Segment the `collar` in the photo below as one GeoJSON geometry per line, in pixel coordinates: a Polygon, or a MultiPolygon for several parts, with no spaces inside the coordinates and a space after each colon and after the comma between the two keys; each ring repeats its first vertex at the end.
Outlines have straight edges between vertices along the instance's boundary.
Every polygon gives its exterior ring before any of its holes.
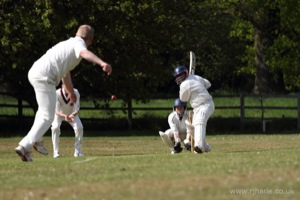
{"type": "Polygon", "coordinates": [[[67,99],[69,98],[65,95],[67,94],[65,90],[62,88],[61,87],[60,91],[62,98],[66,105],[67,104],[68,104],[70,100],[71,99],[67,99]]]}

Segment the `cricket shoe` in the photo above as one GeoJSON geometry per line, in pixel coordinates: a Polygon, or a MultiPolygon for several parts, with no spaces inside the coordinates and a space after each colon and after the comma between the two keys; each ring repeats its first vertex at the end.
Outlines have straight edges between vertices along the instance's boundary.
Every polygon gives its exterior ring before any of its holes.
{"type": "Polygon", "coordinates": [[[60,156],[58,152],[54,152],[53,154],[53,158],[58,158],[60,156]]]}
{"type": "Polygon", "coordinates": [[[33,147],[36,151],[44,155],[48,155],[48,152],[44,146],[44,145],[43,141],[39,142],[36,142],[33,147]]]}
{"type": "Polygon", "coordinates": [[[191,144],[189,143],[185,143],[184,145],[187,151],[190,151],[191,149],[191,144]]]}
{"type": "Polygon", "coordinates": [[[211,146],[209,144],[205,144],[205,152],[207,152],[207,153],[211,151],[211,146]]]}
{"type": "Polygon", "coordinates": [[[180,150],[180,152],[174,151],[176,150],[171,150],[171,154],[177,154],[181,152],[180,150]]]}
{"type": "Polygon", "coordinates": [[[83,157],[85,155],[80,151],[75,151],[74,156],[75,157],[83,157]]]}
{"type": "Polygon", "coordinates": [[[174,151],[173,149],[174,153],[179,153],[184,149],[182,148],[181,147],[181,143],[180,142],[176,142],[174,146],[174,151]]]}
{"type": "Polygon", "coordinates": [[[22,161],[27,162],[31,162],[32,160],[32,158],[30,156],[31,152],[30,151],[26,151],[25,148],[19,145],[19,146],[15,148],[16,153],[19,155],[22,160],[22,161]]]}
{"type": "Polygon", "coordinates": [[[195,154],[199,154],[203,153],[202,149],[200,147],[196,146],[194,148],[194,152],[195,154]]]}

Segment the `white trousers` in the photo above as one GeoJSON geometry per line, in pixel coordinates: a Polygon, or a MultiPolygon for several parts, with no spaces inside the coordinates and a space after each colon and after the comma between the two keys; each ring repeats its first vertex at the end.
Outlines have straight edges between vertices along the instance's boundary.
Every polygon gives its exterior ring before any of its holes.
{"type": "Polygon", "coordinates": [[[205,151],[206,143],[205,136],[206,138],[206,129],[207,121],[214,111],[215,107],[213,101],[210,101],[202,105],[198,108],[194,109],[193,121],[192,121],[195,128],[194,129],[194,134],[195,146],[199,146],[202,151],[205,151]]]}
{"type": "MultiPolygon", "coordinates": [[[[169,136],[172,140],[174,140],[175,143],[174,137],[174,133],[171,129],[167,129],[165,132],[165,134],[169,136]]],[[[179,137],[181,141],[184,141],[186,138],[187,133],[179,133],[179,137]]]]}
{"type": "Polygon", "coordinates": [[[19,145],[23,146],[27,151],[31,151],[31,149],[36,142],[41,140],[43,136],[50,127],[52,122],[54,118],[56,101],[56,92],[55,81],[43,76],[37,72],[36,68],[31,68],[28,74],[29,80],[34,89],[38,106],[38,109],[35,116],[34,122],[30,130],[26,136],[19,142],[19,145]]]}
{"type": "MultiPolygon", "coordinates": [[[[61,124],[64,120],[64,118],[57,115],[55,115],[52,125],[51,129],[52,133],[52,137],[53,149],[54,153],[59,153],[59,147],[61,131],[60,128],[61,124]]],[[[73,122],[68,122],[72,127],[74,131],[75,135],[75,143],[74,145],[75,151],[80,152],[81,150],[82,143],[83,137],[83,126],[80,119],[77,114],[75,117],[73,122]]]]}

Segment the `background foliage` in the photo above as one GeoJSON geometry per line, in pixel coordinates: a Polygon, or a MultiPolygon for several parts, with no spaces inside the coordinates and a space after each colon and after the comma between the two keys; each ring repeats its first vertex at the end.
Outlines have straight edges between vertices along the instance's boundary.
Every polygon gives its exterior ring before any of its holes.
{"type": "Polygon", "coordinates": [[[298,77],[299,71],[299,1],[294,0],[290,1],[273,0],[263,1],[253,0],[249,1],[239,0],[222,1],[210,0],[194,1],[190,0],[184,1],[173,0],[167,1],[105,0],[101,1],[91,0],[87,1],[79,0],[72,1],[28,0],[19,0],[12,4],[7,0],[2,0],[0,4],[0,36],[1,44],[0,55],[0,80],[1,88],[15,97],[19,96],[36,108],[33,90],[27,79],[27,73],[33,62],[41,56],[53,45],[74,35],[79,25],[84,24],[91,24],[96,30],[95,41],[90,49],[113,66],[113,75],[109,78],[98,68],[84,61],[72,72],[75,86],[81,91],[82,96],[98,97],[107,98],[114,93],[123,100],[124,106],[130,107],[133,99],[144,102],[156,96],[166,96],[177,97],[177,88],[172,77],[172,73],[175,66],[189,64],[188,51],[193,50],[197,56],[197,74],[205,76],[213,83],[212,91],[228,90],[233,93],[240,92],[268,93],[293,91],[297,91],[300,85],[298,77]]]}

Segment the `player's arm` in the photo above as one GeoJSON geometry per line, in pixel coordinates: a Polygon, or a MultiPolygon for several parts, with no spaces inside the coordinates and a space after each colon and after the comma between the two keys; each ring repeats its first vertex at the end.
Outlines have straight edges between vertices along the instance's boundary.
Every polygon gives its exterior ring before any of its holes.
{"type": "Polygon", "coordinates": [[[74,116],[78,115],[80,108],[80,95],[78,91],[79,90],[75,90],[76,98],[77,96],[77,101],[74,105],[74,109],[72,113],[71,112],[70,117],[76,117],[74,116]]]}
{"type": "Polygon", "coordinates": [[[94,63],[102,67],[103,71],[107,73],[108,73],[109,76],[112,72],[112,69],[110,65],[109,64],[105,62],[97,56],[92,52],[86,49],[87,50],[84,50],[80,51],[80,56],[84,59],[92,63],[94,63]]]}
{"type": "Polygon", "coordinates": [[[60,117],[66,118],[65,117],[67,116],[61,112],[59,112],[61,105],[58,99],[58,96],[61,95],[57,92],[56,91],[57,98],[56,96],[56,101],[55,114],[59,116],[60,117]]]}
{"type": "Polygon", "coordinates": [[[168,118],[168,121],[170,128],[172,131],[172,133],[173,131],[175,142],[178,137],[179,139],[179,131],[177,126],[175,122],[176,119],[175,116],[174,112],[170,114],[168,118]]]}
{"type": "Polygon", "coordinates": [[[69,71],[62,79],[64,83],[65,87],[65,90],[66,88],[68,94],[68,98],[71,99],[72,102],[76,103],[77,98],[75,93],[74,90],[71,78],[71,75],[69,71]]]}
{"type": "Polygon", "coordinates": [[[71,116],[69,116],[61,112],[55,111],[55,114],[59,116],[64,118],[67,122],[72,122],[74,119],[75,118],[70,115],[71,116]]]}
{"type": "Polygon", "coordinates": [[[206,89],[210,88],[211,87],[211,83],[206,79],[203,78],[204,85],[206,89]]]}
{"type": "Polygon", "coordinates": [[[188,87],[189,87],[189,85],[184,83],[184,81],[180,86],[179,97],[181,101],[188,102],[190,99],[190,91],[188,87]]]}
{"type": "Polygon", "coordinates": [[[55,111],[55,114],[61,117],[65,118],[67,115],[66,115],[61,112],[55,111]]]}

